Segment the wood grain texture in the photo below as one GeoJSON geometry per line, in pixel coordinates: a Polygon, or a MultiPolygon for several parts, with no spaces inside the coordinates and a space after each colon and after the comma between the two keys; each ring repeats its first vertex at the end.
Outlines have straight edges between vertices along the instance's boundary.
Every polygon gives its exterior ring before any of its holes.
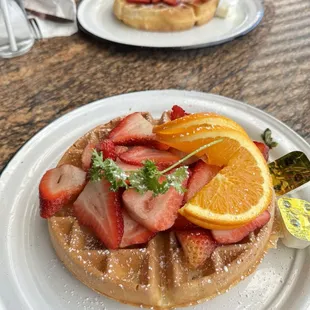
{"type": "Polygon", "coordinates": [[[129,92],[154,89],[184,89],[215,93],[246,102],[267,112],[281,120],[310,142],[310,1],[302,0],[265,0],[265,16],[260,26],[246,36],[220,46],[196,50],[184,51],[125,47],[108,42],[99,42],[81,33],[68,38],[58,38],[37,42],[29,54],[10,60],[0,60],[0,170],[24,143],[42,128],[60,116],[78,107],[101,98],[129,92]]]}

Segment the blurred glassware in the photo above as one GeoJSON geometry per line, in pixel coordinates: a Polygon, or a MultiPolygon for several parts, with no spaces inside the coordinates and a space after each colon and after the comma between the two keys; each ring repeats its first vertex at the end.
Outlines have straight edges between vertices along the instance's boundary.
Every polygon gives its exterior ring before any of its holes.
{"type": "Polygon", "coordinates": [[[0,57],[9,58],[22,55],[29,51],[33,45],[35,40],[32,32],[31,32],[26,12],[23,5],[22,0],[0,0],[0,57]]]}

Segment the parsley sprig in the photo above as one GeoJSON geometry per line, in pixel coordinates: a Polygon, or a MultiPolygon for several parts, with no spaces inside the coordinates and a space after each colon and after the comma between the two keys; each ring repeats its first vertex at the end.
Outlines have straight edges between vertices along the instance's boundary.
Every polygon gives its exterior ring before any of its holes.
{"type": "Polygon", "coordinates": [[[102,152],[98,153],[94,148],[92,155],[92,166],[90,170],[90,177],[92,181],[99,181],[103,178],[107,179],[110,182],[112,191],[117,191],[121,187],[127,187],[128,186],[126,182],[128,178],[128,175],[111,159],[107,159],[103,160],[102,152]]]}
{"type": "Polygon", "coordinates": [[[128,171],[126,172],[117,165],[116,162],[111,159],[103,159],[102,152],[98,153],[94,148],[92,155],[92,167],[90,170],[90,177],[92,181],[100,181],[103,177],[110,182],[112,191],[118,191],[119,188],[133,188],[137,191],[142,194],[148,191],[152,191],[154,196],[161,194],[164,194],[168,191],[170,187],[174,187],[178,192],[183,193],[185,190],[182,185],[183,181],[188,177],[188,166],[177,167],[189,158],[204,150],[205,149],[223,141],[222,139],[218,139],[201,147],[189,154],[168,168],[162,171],[159,171],[154,162],[150,160],[146,160],[141,168],[135,171],[128,171]],[[175,170],[168,174],[167,173],[175,168],[175,170]]]}

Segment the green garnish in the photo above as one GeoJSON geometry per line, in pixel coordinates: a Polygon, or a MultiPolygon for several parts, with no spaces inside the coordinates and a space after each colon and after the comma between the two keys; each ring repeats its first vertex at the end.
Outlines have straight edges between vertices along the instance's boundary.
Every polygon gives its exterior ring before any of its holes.
{"type": "Polygon", "coordinates": [[[135,188],[138,192],[142,194],[149,190],[151,190],[156,197],[159,194],[163,194],[167,192],[171,186],[175,187],[178,192],[182,193],[186,190],[182,187],[182,183],[188,176],[187,167],[181,167],[177,169],[172,173],[161,179],[163,177],[163,173],[157,169],[155,163],[149,160],[146,160],[142,168],[129,174],[129,182],[131,188],[135,188]]]}
{"type": "Polygon", "coordinates": [[[103,178],[110,182],[112,191],[117,191],[120,187],[129,188],[133,188],[137,191],[142,194],[148,191],[152,191],[154,196],[161,194],[165,194],[169,189],[170,187],[174,187],[178,192],[182,193],[186,192],[182,185],[183,181],[188,177],[188,171],[186,166],[179,167],[173,172],[165,176],[166,173],[175,168],[189,158],[209,147],[223,141],[222,139],[219,139],[203,146],[192,152],[168,168],[160,172],[153,161],[147,160],[143,163],[143,167],[139,170],[126,172],[119,167],[112,159],[103,159],[102,152],[98,153],[95,149],[92,154],[92,167],[90,170],[90,177],[92,181],[99,181],[103,178]]]}
{"type": "Polygon", "coordinates": [[[112,191],[117,191],[121,187],[127,187],[126,181],[128,178],[127,174],[111,159],[107,159],[103,160],[102,152],[98,153],[95,149],[92,154],[92,166],[90,170],[90,177],[92,181],[100,181],[103,177],[110,182],[112,191]]]}
{"type": "Polygon", "coordinates": [[[277,146],[278,144],[277,142],[273,141],[272,134],[271,130],[268,127],[263,133],[261,136],[266,145],[271,149],[277,146]]]}

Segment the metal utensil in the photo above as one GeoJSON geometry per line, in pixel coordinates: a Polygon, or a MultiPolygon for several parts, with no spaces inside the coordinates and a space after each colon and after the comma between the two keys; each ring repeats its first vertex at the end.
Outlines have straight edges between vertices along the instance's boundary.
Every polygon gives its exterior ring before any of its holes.
{"type": "Polygon", "coordinates": [[[29,17],[31,18],[28,18],[30,25],[32,31],[35,38],[35,39],[39,40],[43,38],[43,36],[39,26],[35,18],[29,17]]]}

